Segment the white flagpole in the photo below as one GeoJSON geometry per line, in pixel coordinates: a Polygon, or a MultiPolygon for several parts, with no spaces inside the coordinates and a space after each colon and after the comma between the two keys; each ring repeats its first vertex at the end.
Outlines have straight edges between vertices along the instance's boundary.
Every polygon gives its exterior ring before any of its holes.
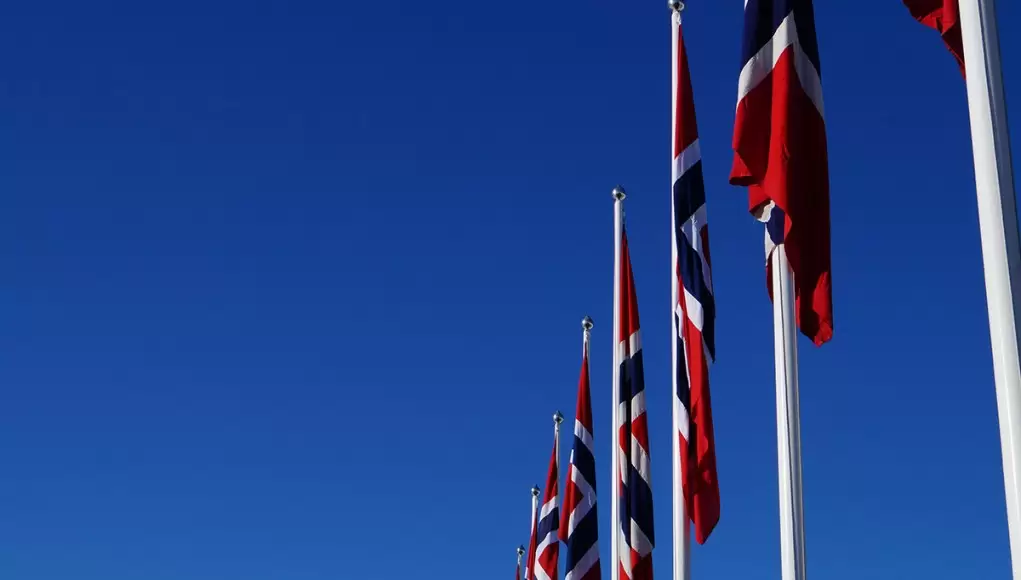
{"type": "Polygon", "coordinates": [[[1019,326],[1017,296],[1021,295],[1021,254],[1006,109],[1003,88],[995,4],[995,0],[959,0],[960,16],[965,63],[979,218],[999,423],[1008,526],[1014,580],[1021,580],[1021,434],[1021,365],[1019,361],[1019,326]]]}
{"type": "Polygon", "coordinates": [[[620,333],[619,307],[620,303],[621,238],[623,229],[623,201],[626,196],[624,189],[618,185],[612,191],[614,202],[614,250],[613,329],[612,333],[613,357],[612,391],[613,407],[611,426],[612,432],[610,438],[612,463],[611,504],[611,580],[619,580],[619,537],[621,533],[619,518],[620,511],[619,468],[618,415],[620,394],[619,375],[618,344],[620,333]]]}
{"type": "MultiPolygon", "coordinates": [[[[553,418],[555,429],[555,449],[554,453],[556,458],[556,468],[558,479],[560,475],[560,465],[559,460],[560,454],[559,450],[560,432],[560,427],[564,420],[562,413],[559,410],[554,413],[553,418]]],[[[558,486],[558,500],[560,490],[558,486]]]]}
{"type": "Polygon", "coordinates": [[[520,545],[516,550],[517,554],[517,564],[519,571],[520,569],[522,559],[526,552],[524,546],[520,545]]]}
{"type": "MultiPolygon", "coordinates": [[[[680,459],[679,426],[678,422],[676,392],[670,393],[673,420],[672,445],[673,450],[672,473],[673,480],[672,491],[673,508],[672,512],[673,538],[673,580],[690,580],[690,535],[691,529],[684,499],[680,459]]],[[[672,322],[672,384],[675,391],[677,386],[679,329],[676,309],[678,304],[679,294],[676,266],[678,257],[675,237],[676,227],[674,220],[672,184],[671,182],[671,255],[670,274],[672,293],[670,315],[672,322]]],[[[671,0],[672,56],[672,132],[676,132],[677,128],[676,110],[678,89],[678,48],[681,13],[685,5],[678,0],[671,0]]]]}
{"type": "Polygon", "coordinates": [[[779,243],[771,253],[774,323],[778,463],[782,580],[806,580],[806,559],[803,502],[802,497],[802,473],[799,408],[797,338],[793,273],[789,266],[784,245],[779,243]]]}
{"type": "MultiPolygon", "coordinates": [[[[539,505],[539,496],[541,492],[540,488],[536,485],[531,489],[532,501],[532,525],[529,532],[530,540],[529,551],[531,548],[531,537],[532,531],[536,529],[539,505]]],[[[524,580],[530,580],[534,575],[534,569],[535,561],[531,562],[526,562],[526,566],[525,570],[526,574],[524,580]]],[[[533,560],[538,559],[538,552],[533,556],[533,560]]],[[[536,541],[538,544],[538,539],[536,536],[536,541]]]]}

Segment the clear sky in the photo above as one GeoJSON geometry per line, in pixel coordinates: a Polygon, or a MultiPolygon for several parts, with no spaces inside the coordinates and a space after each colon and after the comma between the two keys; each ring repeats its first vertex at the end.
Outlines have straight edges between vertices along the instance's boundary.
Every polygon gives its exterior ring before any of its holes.
{"type": "MultiPolygon", "coordinates": [[[[669,191],[670,173],[670,27],[666,1],[520,2],[72,2],[12,2],[0,18],[0,567],[5,580],[370,580],[511,578],[516,545],[527,542],[530,486],[544,480],[556,408],[573,420],[583,314],[594,317],[593,388],[605,572],[608,556],[613,185],[628,188],[628,227],[643,326],[658,540],[656,577],[670,573],[669,191]]],[[[914,23],[898,0],[849,4],[818,1],[817,13],[831,165],[835,339],[819,350],[801,341],[802,414],[809,571],[815,578],[835,579],[1008,579],[1009,556],[964,84],[937,34],[914,23]]],[[[741,1],[690,0],[685,27],[702,139],[718,310],[717,353],[712,382],[723,512],[717,532],[694,555],[695,578],[773,579],[779,572],[771,312],[764,285],[762,229],[747,213],[745,192],[727,185],[742,23],[741,1]]],[[[1007,25],[1021,18],[1017,2],[999,1],[1008,93],[1021,81],[1021,40],[1007,25]]],[[[1009,103],[1021,119],[1017,91],[1009,103]]]]}

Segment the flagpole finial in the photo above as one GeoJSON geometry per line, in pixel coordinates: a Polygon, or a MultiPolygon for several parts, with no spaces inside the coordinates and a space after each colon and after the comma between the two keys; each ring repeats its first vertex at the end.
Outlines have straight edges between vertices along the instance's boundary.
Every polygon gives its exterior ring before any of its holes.
{"type": "Polygon", "coordinates": [[[582,321],[581,324],[584,331],[591,331],[594,326],[593,321],[590,316],[585,316],[582,321]]]}
{"type": "Polygon", "coordinates": [[[516,552],[519,558],[525,554],[525,549],[523,545],[519,545],[516,550],[516,552]]]}
{"type": "Polygon", "coordinates": [[[533,497],[537,498],[540,494],[541,490],[540,489],[536,484],[531,490],[531,493],[533,497]]]}
{"type": "Polygon", "coordinates": [[[553,415],[553,420],[556,426],[559,426],[564,421],[564,417],[560,411],[558,409],[553,415]]]}
{"type": "Polygon", "coordinates": [[[680,0],[669,0],[669,6],[674,13],[679,13],[684,10],[685,6],[684,2],[680,0]]]}
{"type": "Polygon", "coordinates": [[[624,189],[621,185],[616,185],[618,186],[614,187],[611,193],[615,201],[621,201],[625,199],[626,193],[624,189]]]}

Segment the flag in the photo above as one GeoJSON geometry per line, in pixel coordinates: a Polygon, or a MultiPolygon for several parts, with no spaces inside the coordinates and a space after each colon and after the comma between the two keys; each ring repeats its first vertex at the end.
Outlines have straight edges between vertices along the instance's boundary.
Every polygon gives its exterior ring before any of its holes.
{"type": "Polygon", "coordinates": [[[766,224],[767,280],[771,276],[769,264],[772,251],[782,242],[794,276],[797,327],[818,346],[831,339],[833,330],[830,252],[829,180],[818,45],[815,30],[812,0],[746,0],[745,21],[738,100],[733,140],[734,158],[730,181],[734,185],[748,186],[750,209],[755,217],[766,224]]]}
{"type": "Polygon", "coordinates": [[[617,442],[618,506],[618,567],[621,580],[653,580],[651,552],[654,546],[653,513],[649,447],[640,331],[636,295],[626,236],[622,225],[619,246],[620,264],[617,274],[618,298],[616,315],[618,330],[615,365],[618,370],[619,399],[616,419],[617,442]]]}
{"type": "Polygon", "coordinates": [[[601,580],[598,542],[598,519],[596,505],[596,474],[593,443],[593,429],[589,377],[589,331],[591,323],[587,317],[584,322],[583,357],[579,380],[574,438],[566,480],[560,534],[566,545],[566,569],[565,580],[601,580]]]}
{"type": "Polygon", "coordinates": [[[530,534],[530,538],[526,560],[525,571],[525,580],[536,580],[536,577],[533,563],[535,562],[537,552],[538,522],[538,507],[537,502],[540,491],[537,486],[532,488],[532,516],[530,534]]]}
{"type": "Polygon", "coordinates": [[[919,22],[936,30],[940,33],[947,47],[957,62],[962,74],[965,75],[965,66],[963,52],[963,42],[959,14],[958,0],[904,0],[904,4],[919,22]]]}
{"type": "Polygon", "coordinates": [[[559,539],[558,535],[559,519],[558,471],[559,459],[559,413],[557,413],[558,423],[555,429],[555,437],[543,502],[540,511],[538,526],[538,543],[534,569],[536,580],[557,580],[559,561],[559,539]]]}
{"type": "Polygon", "coordinates": [[[681,479],[673,483],[682,489],[687,515],[694,525],[696,541],[703,544],[720,518],[720,497],[717,476],[714,437],[709,388],[709,362],[715,358],[715,305],[712,283],[705,190],[691,83],[680,18],[677,12],[674,22],[674,103],[672,190],[674,271],[673,298],[675,423],[679,442],[679,470],[674,471],[681,479]]]}

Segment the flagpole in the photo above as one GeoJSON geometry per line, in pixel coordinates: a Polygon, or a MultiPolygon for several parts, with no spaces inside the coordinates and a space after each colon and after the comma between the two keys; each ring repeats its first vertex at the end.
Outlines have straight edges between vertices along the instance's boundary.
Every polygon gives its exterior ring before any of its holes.
{"type": "MultiPolygon", "coordinates": [[[[536,485],[531,489],[532,501],[532,527],[529,532],[531,537],[537,523],[539,504],[539,497],[542,490],[536,485]]],[[[526,563],[526,576],[525,580],[533,580],[536,576],[534,569],[538,557],[538,553],[530,555],[532,561],[526,563]]],[[[533,547],[530,539],[529,552],[533,547]]],[[[538,542],[538,537],[534,539],[538,542]]]]}
{"type": "Polygon", "coordinates": [[[621,533],[619,518],[620,508],[619,470],[618,413],[620,396],[618,346],[620,331],[620,321],[619,316],[620,300],[621,240],[623,228],[623,201],[627,195],[620,185],[611,190],[614,201],[614,245],[613,328],[612,332],[613,360],[612,388],[613,406],[610,441],[611,445],[612,477],[611,488],[611,580],[619,580],[620,561],[619,556],[619,537],[621,533]]]}
{"type": "Polygon", "coordinates": [[[525,549],[523,545],[519,545],[516,550],[517,556],[517,560],[516,575],[515,580],[521,580],[521,567],[522,559],[525,553],[525,549]]]}
{"type": "Polygon", "coordinates": [[[559,478],[560,467],[559,460],[560,454],[559,450],[560,432],[561,425],[565,419],[559,410],[553,414],[555,437],[555,449],[554,453],[556,458],[557,474],[559,478]]]}
{"type": "Polygon", "coordinates": [[[1021,365],[1019,361],[1019,322],[1017,298],[1021,293],[1021,253],[1005,100],[1004,96],[996,14],[994,0],[960,0],[960,18],[963,43],[982,249],[999,423],[1008,526],[1010,541],[1013,579],[1021,580],[1021,423],[1021,365]]]}
{"type": "MultiPolygon", "coordinates": [[[[672,469],[672,496],[673,506],[672,515],[673,537],[673,580],[690,580],[690,528],[684,495],[680,458],[679,428],[676,399],[676,393],[671,393],[672,421],[673,426],[672,443],[673,452],[672,469]]],[[[678,64],[679,27],[684,4],[679,0],[670,0],[672,37],[672,100],[673,131],[677,131],[677,124],[678,64]]],[[[678,370],[678,349],[679,331],[676,310],[678,304],[679,292],[677,273],[675,269],[678,257],[675,240],[671,244],[671,256],[670,275],[672,291],[670,315],[672,322],[672,371],[675,382],[678,370]]],[[[674,212],[671,210],[671,232],[676,231],[674,212]]]]}
{"type": "Polygon", "coordinates": [[[806,580],[806,557],[802,489],[802,474],[798,380],[797,329],[795,315],[794,278],[788,262],[784,245],[779,243],[771,253],[774,325],[778,463],[782,580],[806,580]]]}

